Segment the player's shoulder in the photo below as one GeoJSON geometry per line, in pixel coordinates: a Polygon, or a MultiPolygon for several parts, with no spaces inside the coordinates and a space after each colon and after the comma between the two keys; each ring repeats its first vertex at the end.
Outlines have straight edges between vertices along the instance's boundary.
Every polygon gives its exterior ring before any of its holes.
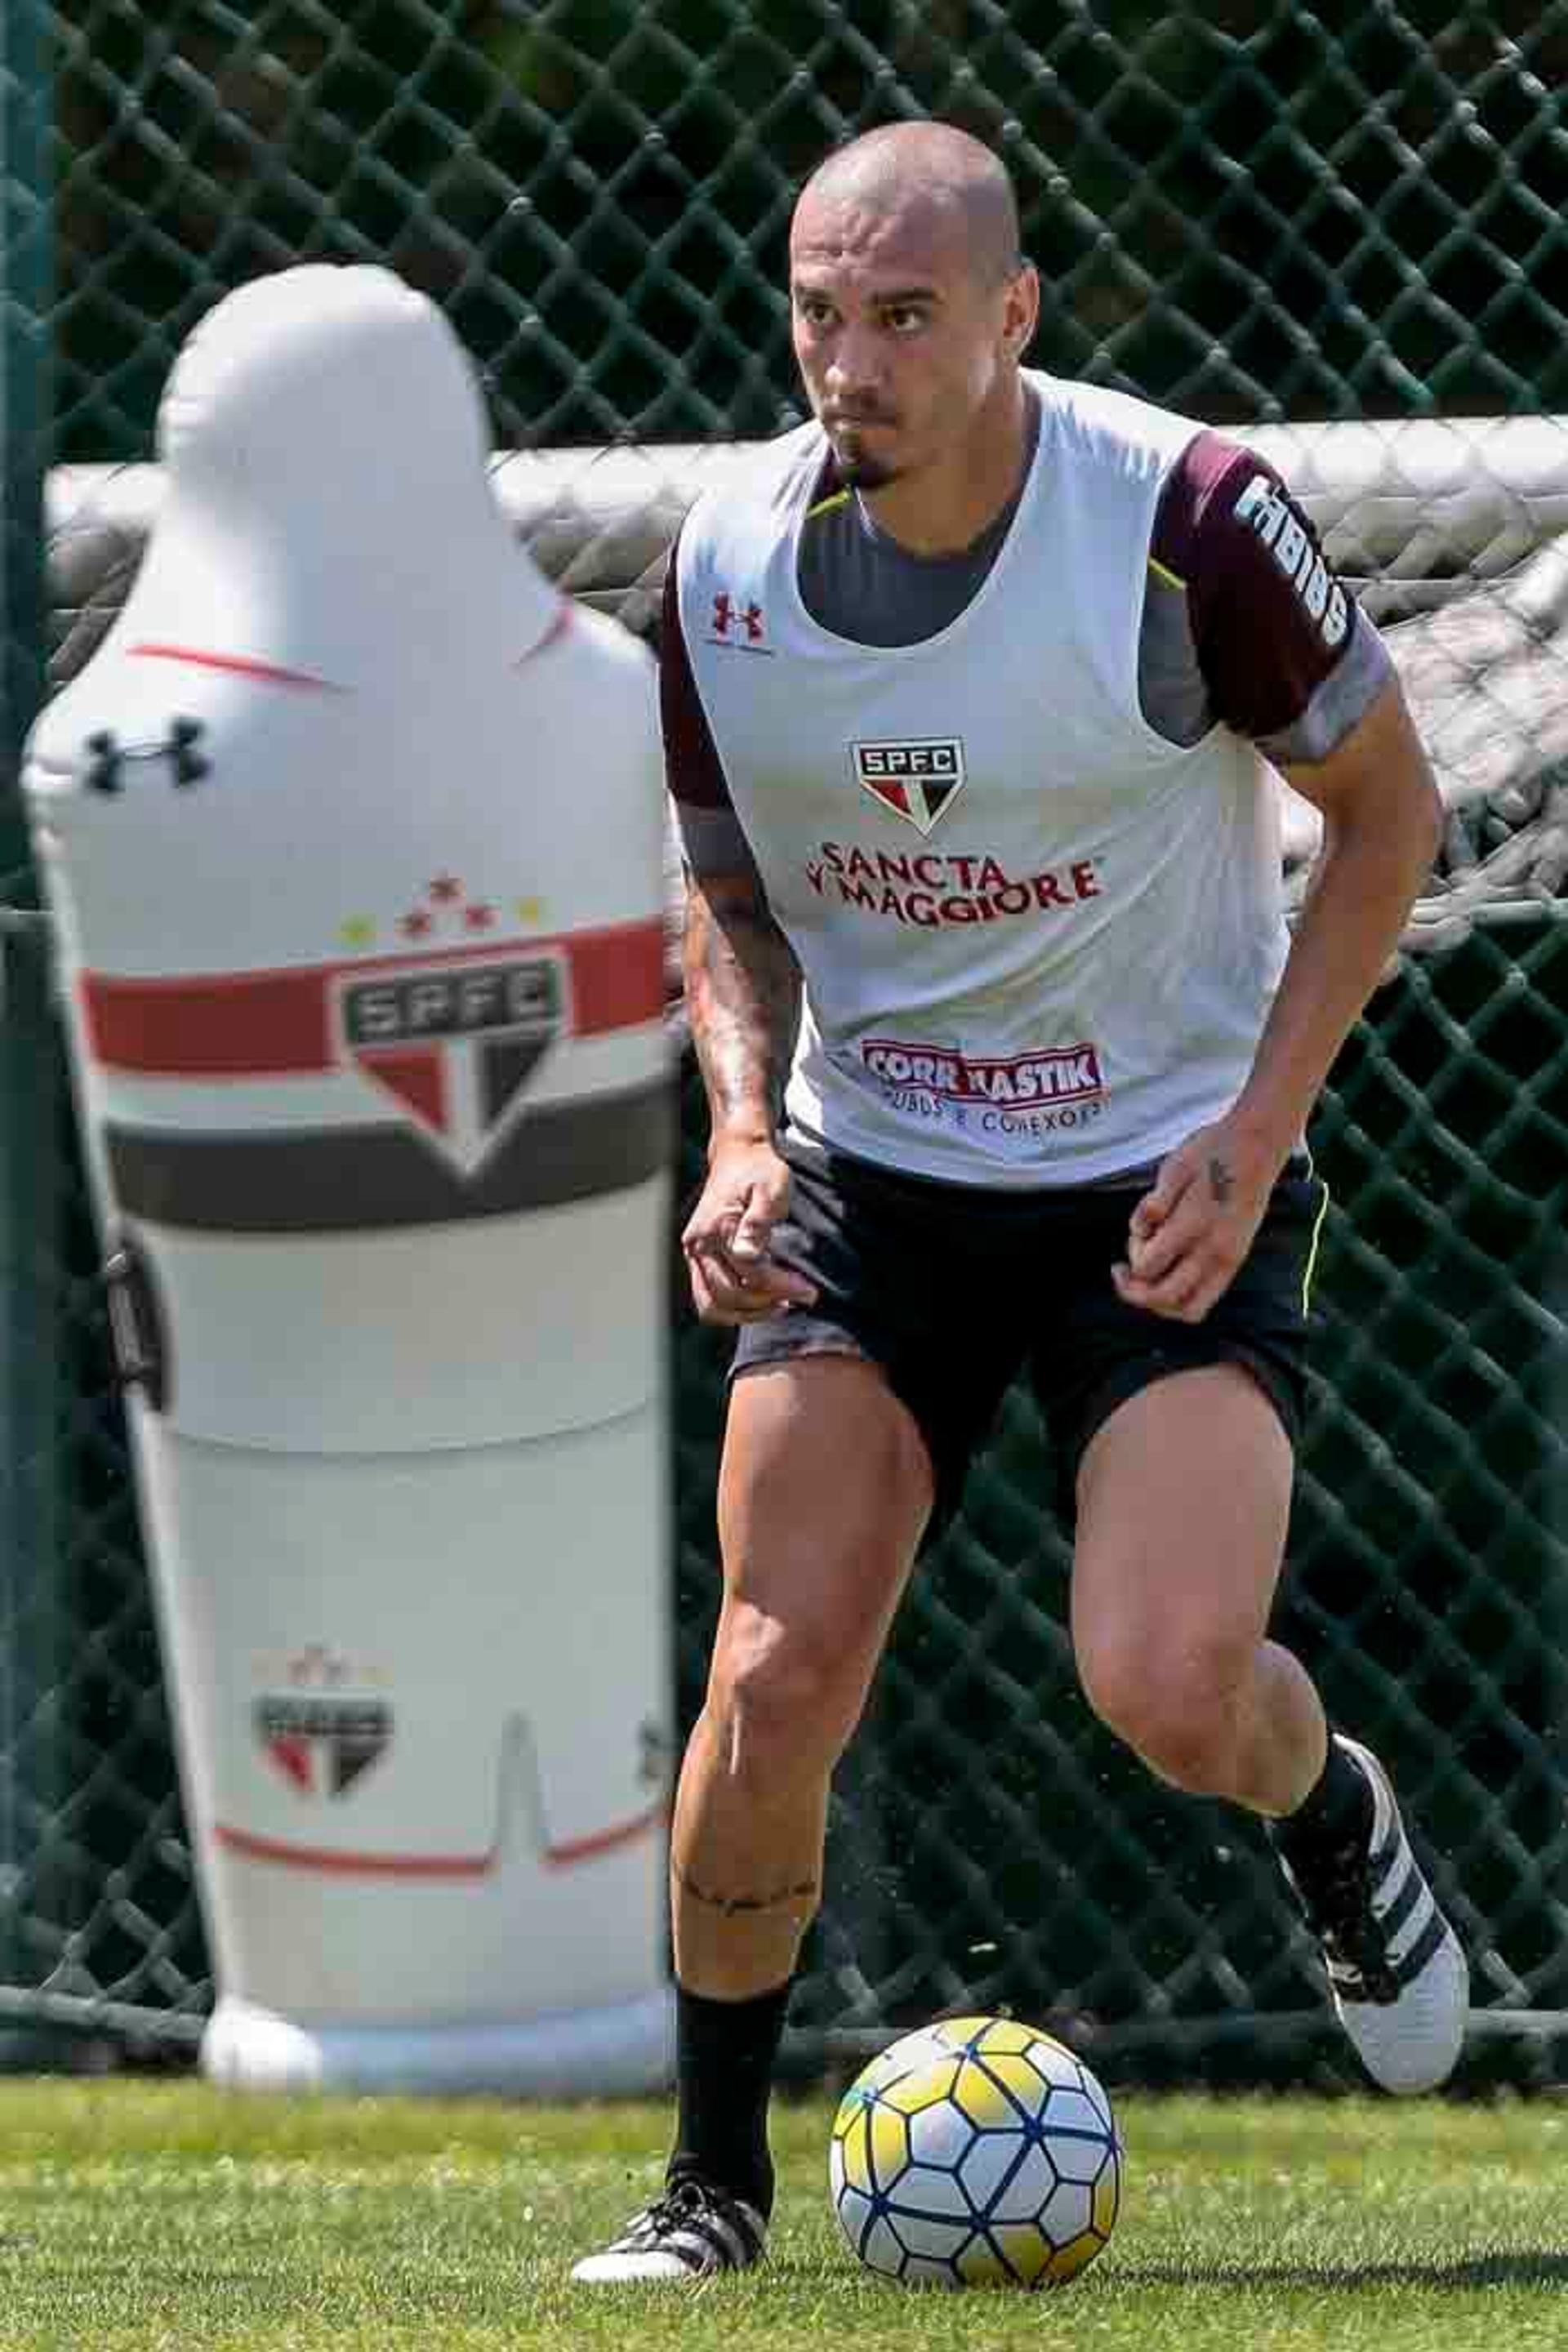
{"type": "Polygon", "coordinates": [[[1280,476],[1270,462],[1241,439],[1205,425],[1197,426],[1176,456],[1163,484],[1154,527],[1152,553],[1184,578],[1194,549],[1244,535],[1253,510],[1265,499],[1289,498],[1280,476]]]}
{"type": "Polygon", "coordinates": [[[1042,437],[1078,466],[1159,478],[1175,465],[1184,448],[1205,429],[1198,420],[1119,390],[1031,370],[1026,373],[1041,407],[1042,437]]]}
{"type": "Polygon", "coordinates": [[[693,500],[680,531],[680,547],[689,559],[737,527],[752,529],[785,521],[814,489],[827,457],[827,445],[820,425],[812,420],[768,441],[724,452],[721,463],[693,500]]]}
{"type": "MultiPolygon", "coordinates": [[[[1223,613],[1227,634],[1246,649],[1242,662],[1262,674],[1272,651],[1288,650],[1300,676],[1313,679],[1342,654],[1356,621],[1353,596],[1333,569],[1308,509],[1294,497],[1273,461],[1247,442],[1206,429],[1187,449],[1167,480],[1155,514],[1149,559],[1156,576],[1186,590],[1194,613],[1214,618],[1223,613]]],[[[1257,734],[1276,731],[1272,723],[1241,730],[1257,734]]]]}

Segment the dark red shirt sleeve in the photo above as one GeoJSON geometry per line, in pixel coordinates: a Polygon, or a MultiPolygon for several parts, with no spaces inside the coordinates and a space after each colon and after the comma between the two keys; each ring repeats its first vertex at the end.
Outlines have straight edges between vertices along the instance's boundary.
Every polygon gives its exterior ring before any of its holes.
{"type": "Polygon", "coordinates": [[[1327,562],[1313,525],[1267,460],[1226,437],[1205,430],[1190,442],[1163,489],[1150,551],[1158,572],[1185,588],[1194,644],[1214,717],[1254,740],[1279,734],[1292,727],[1350,648],[1358,617],[1352,596],[1327,562]]]}
{"type": "Polygon", "coordinates": [[[658,651],[661,719],[668,784],[672,797],[680,806],[712,811],[731,808],[731,792],[695,683],[680,621],[677,586],[677,541],[671,548],[664,583],[658,651]]]}

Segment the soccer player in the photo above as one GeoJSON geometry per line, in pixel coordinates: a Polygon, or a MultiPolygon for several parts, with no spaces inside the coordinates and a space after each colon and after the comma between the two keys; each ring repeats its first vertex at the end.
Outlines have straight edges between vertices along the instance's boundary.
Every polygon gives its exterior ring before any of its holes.
{"type": "Polygon", "coordinates": [[[684,1757],[671,1833],[679,2109],[665,2193],[574,2273],[587,2282],[696,2277],[761,2259],[773,2198],[766,2107],[793,1969],[820,1895],[828,1781],[862,1708],[918,1547],[953,1510],[968,1463],[1015,1378],[1031,1379],[1074,1492],[1071,1637],[1096,1713],[1168,1784],[1260,1815],[1324,1955],[1334,2005],[1371,2077],[1394,2093],[1435,2087],[1457,2061],[1468,1997],[1466,1961],[1410,1852],[1389,1780],[1368,1749],[1331,1728],[1308,1672],[1268,1631],[1287,1535],[1312,1256],[1325,1200],[1303,1133],[1332,1061],[1392,953],[1438,842],[1440,801],[1385,650],[1271,467],[1234,441],[1140,401],[1024,368],[1039,300],[1006,171],[985,147],[948,125],[882,127],[830,155],[804,188],[791,226],[794,349],[815,416],[693,506],[668,571],[661,661],[668,767],[688,866],[686,998],[712,1117],[708,1177],[683,1238],[698,1311],[738,1330],[718,1500],[725,1590],[705,1703],[684,1757]],[[1321,814],[1322,852],[1292,937],[1282,918],[1278,789],[1268,761],[1321,814]]]}

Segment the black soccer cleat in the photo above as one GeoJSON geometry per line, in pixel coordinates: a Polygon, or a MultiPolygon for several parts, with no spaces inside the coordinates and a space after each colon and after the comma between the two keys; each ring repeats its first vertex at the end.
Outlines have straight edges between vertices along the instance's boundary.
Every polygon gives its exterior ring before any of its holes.
{"type": "Polygon", "coordinates": [[[1279,1861],[1309,1926],[1321,1944],[1336,2013],[1373,2082],[1394,2095],[1414,2095],[1436,2089],[1448,2077],[1461,2052],[1468,2006],[1468,1971],[1462,1951],[1410,1849],[1391,1785],[1376,1758],[1362,1745],[1335,1733],[1335,1744],[1369,1782],[1373,1796],[1369,1836],[1310,1871],[1279,1861]]]}

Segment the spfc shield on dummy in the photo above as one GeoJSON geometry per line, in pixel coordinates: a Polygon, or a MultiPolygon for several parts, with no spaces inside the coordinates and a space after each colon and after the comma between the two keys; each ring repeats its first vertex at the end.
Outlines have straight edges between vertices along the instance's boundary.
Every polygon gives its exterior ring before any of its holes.
{"type": "Polygon", "coordinates": [[[103,646],[35,728],[24,781],[57,929],[83,1129],[104,1236],[187,1799],[220,1991],[203,2060],[222,2079],[601,2093],[656,2084],[669,2068],[662,1876],[668,1678],[663,1258],[672,1144],[672,1079],[662,1019],[662,794],[651,659],[623,629],[560,598],[516,543],[489,489],[485,416],[470,367],[437,310],[384,269],[310,265],[259,280],[218,304],[180,354],[159,414],[165,493],[142,572],[103,646]]]}

